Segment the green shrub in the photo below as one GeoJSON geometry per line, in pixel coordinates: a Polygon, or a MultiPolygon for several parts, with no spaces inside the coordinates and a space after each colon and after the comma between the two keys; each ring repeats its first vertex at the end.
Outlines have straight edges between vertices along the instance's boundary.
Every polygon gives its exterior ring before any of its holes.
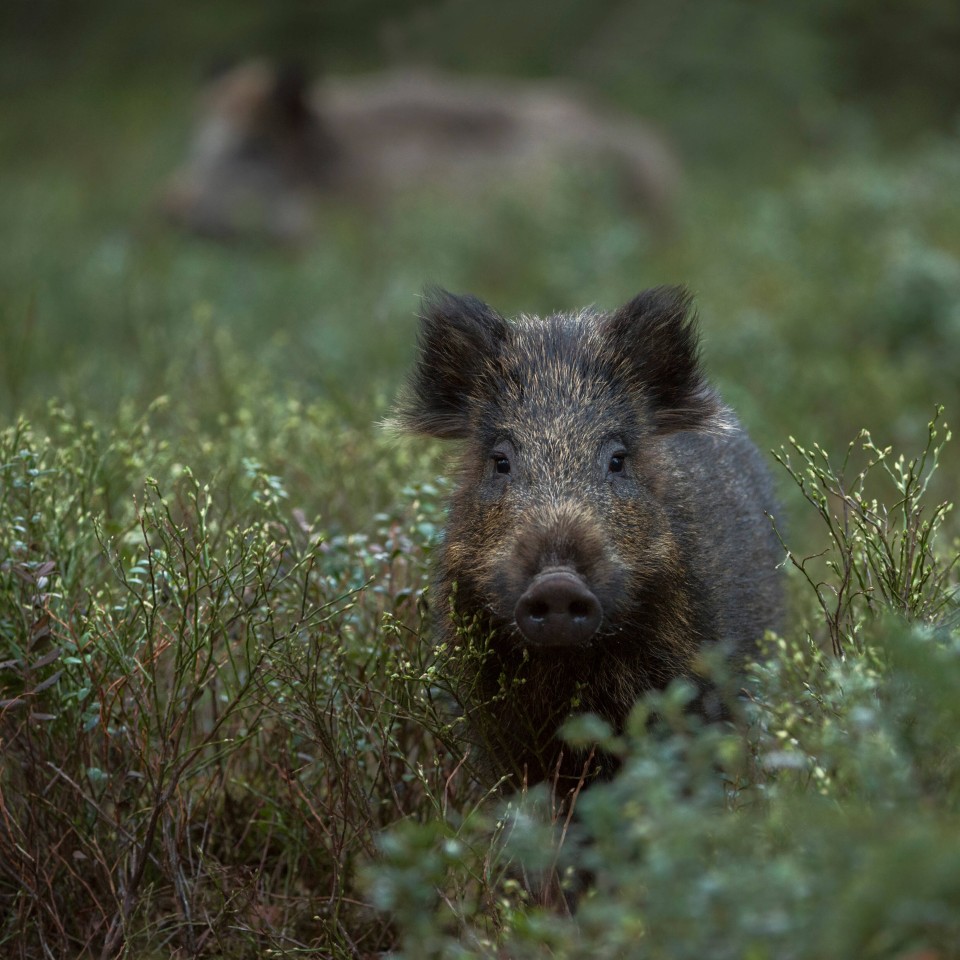
{"type": "MultiPolygon", "coordinates": [[[[165,942],[194,955],[213,944],[237,957],[310,940],[350,955],[350,943],[383,944],[390,924],[365,907],[355,887],[354,864],[375,854],[375,838],[384,826],[411,815],[425,819],[460,793],[454,771],[418,718],[421,700],[410,692],[405,669],[418,636],[425,558],[437,525],[437,489],[410,488],[397,511],[379,516],[367,535],[325,535],[291,500],[283,482],[251,455],[279,450],[295,461],[310,430],[328,431],[330,417],[306,411],[296,432],[275,431],[264,451],[257,431],[228,432],[229,449],[211,454],[221,476],[203,483],[156,427],[157,413],[104,431],[62,410],[52,410],[48,436],[22,422],[0,434],[0,578],[0,717],[5,759],[0,791],[0,900],[4,905],[1,941],[25,955],[144,953],[165,942]]],[[[397,443],[379,441],[379,455],[409,456],[397,443]]]]}

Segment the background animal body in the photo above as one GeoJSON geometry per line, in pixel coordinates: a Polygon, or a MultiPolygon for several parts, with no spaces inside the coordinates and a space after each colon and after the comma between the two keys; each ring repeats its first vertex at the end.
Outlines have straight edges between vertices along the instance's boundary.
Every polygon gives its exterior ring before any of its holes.
{"type": "Polygon", "coordinates": [[[637,119],[606,114],[563,85],[470,80],[434,72],[405,70],[357,78],[327,79],[309,92],[298,73],[275,69],[261,61],[250,61],[213,80],[203,96],[190,156],[166,189],[163,206],[174,221],[197,232],[219,236],[259,235],[293,243],[308,238],[313,222],[311,203],[321,193],[374,203],[383,195],[407,189],[445,187],[450,194],[475,190],[497,178],[515,179],[530,186],[547,182],[554,171],[614,170],[625,204],[663,228],[669,219],[678,179],[678,163],[662,138],[637,119]]]}
{"type": "Polygon", "coordinates": [[[735,663],[781,621],[782,593],[777,566],[782,557],[769,517],[774,510],[769,480],[759,452],[701,375],[688,296],[677,288],[650,289],[610,315],[589,311],[508,322],[476,299],[437,294],[424,308],[418,363],[399,416],[410,431],[466,441],[435,584],[438,640],[453,649],[471,641],[481,647],[474,658],[461,656],[468,712],[483,750],[497,771],[534,782],[559,774],[577,780],[585,757],[569,750],[561,765],[557,729],[570,712],[593,711],[619,729],[640,695],[682,676],[696,681],[696,656],[705,645],[723,644],[735,663]]]}

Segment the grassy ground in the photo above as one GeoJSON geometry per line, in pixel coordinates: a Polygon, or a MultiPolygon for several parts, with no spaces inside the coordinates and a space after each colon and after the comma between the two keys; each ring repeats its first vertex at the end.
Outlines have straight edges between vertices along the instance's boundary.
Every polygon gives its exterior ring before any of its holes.
{"type": "MultiPolygon", "coordinates": [[[[930,135],[894,152],[841,138],[830,150],[795,154],[790,164],[715,164],[694,153],[685,182],[675,235],[656,237],[621,211],[610,185],[560,179],[534,201],[509,186],[455,203],[422,194],[375,213],[329,204],[317,242],[300,254],[220,246],[169,234],[153,213],[157,185],[182,150],[189,80],[147,62],[118,88],[110,71],[79,66],[81,85],[24,57],[21,94],[0,127],[0,951],[9,956],[958,957],[956,520],[936,506],[954,495],[960,455],[949,442],[932,460],[960,408],[960,144],[949,134],[930,135]],[[430,644],[421,642],[421,593],[442,521],[444,451],[390,437],[380,426],[413,354],[418,293],[427,282],[476,293],[507,313],[616,305],[647,285],[687,283],[698,296],[708,369],[764,450],[787,450],[810,501],[773,457],[788,544],[798,558],[829,551],[792,572],[795,617],[767,665],[756,669],[741,725],[700,730],[682,711],[681,687],[641,709],[629,734],[609,746],[626,757],[622,777],[581,797],[568,824],[552,797],[488,797],[472,778],[430,644]],[[878,453],[860,442],[842,474],[846,446],[864,426],[894,453],[855,478],[878,453]],[[556,891],[588,871],[594,879],[573,919],[556,891]],[[668,718],[661,736],[646,736],[643,709],[668,718]],[[926,424],[946,406],[930,446],[926,424]]],[[[685,144],[703,107],[681,106],[676,133],[685,144]]]]}

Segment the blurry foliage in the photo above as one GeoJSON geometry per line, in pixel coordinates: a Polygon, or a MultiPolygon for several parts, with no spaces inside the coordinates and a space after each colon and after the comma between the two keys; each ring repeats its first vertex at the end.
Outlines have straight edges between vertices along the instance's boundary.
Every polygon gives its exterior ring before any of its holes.
{"type": "MultiPolygon", "coordinates": [[[[695,161],[774,171],[795,152],[860,139],[865,115],[875,128],[903,140],[930,126],[945,130],[955,122],[960,100],[953,81],[960,58],[960,13],[950,0],[874,2],[867,0],[818,0],[812,3],[687,0],[666,4],[648,0],[555,0],[547,6],[540,0],[493,0],[481,5],[465,0],[370,0],[326,2],[287,0],[267,5],[251,0],[210,0],[202,4],[173,0],[127,4],[112,0],[89,0],[81,6],[66,0],[11,0],[0,7],[0,91],[41,103],[60,86],[75,92],[78,79],[96,98],[61,120],[79,131],[94,109],[109,109],[120,124],[137,124],[134,105],[146,95],[162,110],[218,65],[256,55],[302,64],[312,73],[366,70],[401,63],[428,64],[457,71],[574,78],[624,107],[654,119],[674,136],[695,161]]],[[[20,134],[45,137],[27,115],[17,118],[20,134]]]]}
{"type": "Polygon", "coordinates": [[[868,105],[895,130],[913,133],[927,125],[955,125],[960,107],[960,94],[955,79],[960,60],[960,8],[950,0],[932,0],[919,4],[904,0],[888,0],[880,4],[864,0],[823,3],[820,21],[837,41],[839,86],[844,93],[868,105]]]}

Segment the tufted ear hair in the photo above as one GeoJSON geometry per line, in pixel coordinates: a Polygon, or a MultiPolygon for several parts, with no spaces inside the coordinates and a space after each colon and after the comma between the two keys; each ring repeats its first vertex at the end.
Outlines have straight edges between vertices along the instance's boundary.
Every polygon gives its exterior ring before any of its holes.
{"type": "Polygon", "coordinates": [[[298,128],[309,124],[312,118],[312,111],[309,101],[309,87],[306,72],[299,62],[288,62],[275,69],[272,79],[272,88],[270,92],[270,100],[278,118],[289,128],[298,128]]]}
{"type": "Polygon", "coordinates": [[[717,394],[705,379],[700,362],[698,328],[690,294],[681,286],[661,286],[642,292],[626,304],[603,319],[605,333],[619,367],[631,384],[647,398],[656,433],[666,434],[681,430],[723,430],[726,425],[724,418],[725,409],[717,394]]]}
{"type": "Polygon", "coordinates": [[[469,412],[471,399],[477,395],[484,368],[497,353],[509,330],[508,322],[476,297],[454,295],[439,288],[425,293],[418,339],[418,352],[413,371],[396,409],[393,422],[402,429],[414,433],[446,439],[463,439],[470,433],[469,412]]]}

